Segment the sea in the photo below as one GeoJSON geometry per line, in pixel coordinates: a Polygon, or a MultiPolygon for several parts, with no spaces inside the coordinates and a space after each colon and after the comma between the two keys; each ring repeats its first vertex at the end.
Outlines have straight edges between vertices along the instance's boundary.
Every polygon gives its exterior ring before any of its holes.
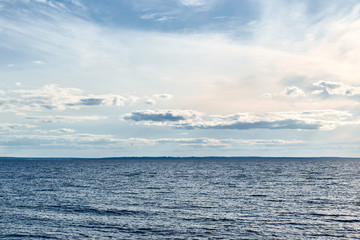
{"type": "Polygon", "coordinates": [[[161,158],[107,159],[0,159],[0,239],[328,239],[360,239],[360,159],[325,158],[310,159],[304,158],[161,158]]]}

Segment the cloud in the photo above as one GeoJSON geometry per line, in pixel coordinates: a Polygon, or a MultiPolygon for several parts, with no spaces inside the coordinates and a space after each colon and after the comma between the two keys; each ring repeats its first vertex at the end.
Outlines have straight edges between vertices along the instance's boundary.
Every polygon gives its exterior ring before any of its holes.
{"type": "Polygon", "coordinates": [[[79,0],[69,0],[69,2],[78,7],[85,8],[84,4],[79,0]]]}
{"type": "Polygon", "coordinates": [[[73,132],[72,129],[57,129],[48,131],[45,133],[56,134],[54,135],[9,135],[4,138],[0,139],[0,146],[5,147],[18,147],[31,148],[35,146],[42,148],[56,148],[60,147],[73,148],[90,148],[88,147],[99,149],[120,148],[124,147],[129,148],[156,147],[154,146],[172,145],[177,148],[181,147],[200,148],[208,149],[212,148],[235,149],[240,147],[253,146],[278,146],[304,144],[302,141],[294,139],[289,140],[279,139],[236,139],[226,138],[228,139],[208,138],[204,137],[200,138],[158,138],[154,139],[142,138],[119,138],[109,135],[83,134],[67,134],[65,133],[73,132]]]}
{"type": "Polygon", "coordinates": [[[52,115],[49,115],[45,116],[26,116],[25,119],[35,122],[52,123],[62,123],[64,122],[69,123],[73,123],[85,121],[94,121],[103,119],[107,119],[106,118],[105,116],[99,116],[95,115],[89,116],[70,116],[52,115]]]}
{"type": "MultiPolygon", "coordinates": [[[[75,88],[65,88],[55,84],[50,84],[39,88],[33,89],[24,89],[8,90],[7,92],[0,90],[0,112],[14,112],[43,111],[63,111],[69,109],[78,109],[86,107],[108,106],[122,107],[126,104],[135,103],[142,99],[145,104],[155,105],[156,103],[155,99],[146,97],[139,97],[130,95],[124,96],[108,93],[110,94],[90,94],[81,89],[75,88]]],[[[161,100],[167,100],[173,97],[169,94],[161,94],[159,95],[154,95],[155,98],[161,100]]],[[[21,84],[17,84],[18,87],[21,87],[21,84]]]]}
{"type": "Polygon", "coordinates": [[[156,94],[152,96],[154,97],[161,100],[170,100],[173,96],[170,94],[156,94]]]}
{"type": "Polygon", "coordinates": [[[160,143],[163,144],[176,143],[182,146],[187,146],[207,148],[228,148],[228,149],[237,147],[243,145],[258,145],[258,146],[262,145],[264,146],[279,145],[300,144],[304,142],[297,140],[267,139],[223,139],[209,138],[203,137],[201,138],[164,138],[153,140],[152,141],[158,144],[160,143]]]}
{"type": "Polygon", "coordinates": [[[123,119],[130,120],[147,125],[162,126],[162,125],[180,129],[229,129],[240,130],[263,129],[275,130],[282,129],[305,130],[331,130],[344,125],[356,125],[360,124],[360,119],[353,118],[352,114],[346,111],[328,110],[321,110],[297,112],[286,112],[264,113],[259,114],[253,113],[240,113],[229,115],[208,115],[196,111],[188,110],[142,110],[123,115],[123,119]]]}
{"type": "Polygon", "coordinates": [[[341,82],[323,81],[319,81],[315,83],[313,83],[313,86],[317,89],[312,92],[315,95],[337,95],[350,96],[359,95],[360,93],[360,87],[358,86],[350,86],[345,84],[341,82]]]}
{"type": "Polygon", "coordinates": [[[122,117],[126,120],[130,120],[138,122],[143,121],[164,122],[176,122],[189,119],[197,118],[199,115],[199,113],[195,111],[191,110],[141,110],[139,111],[135,111],[131,113],[125,115],[122,117]]]}
{"type": "Polygon", "coordinates": [[[279,94],[282,96],[284,96],[293,98],[302,97],[306,96],[306,95],[303,90],[302,90],[299,88],[295,86],[290,86],[292,87],[287,87],[284,91],[279,94]]]}
{"type": "Polygon", "coordinates": [[[289,119],[285,119],[287,120],[270,121],[266,121],[250,122],[252,123],[246,122],[240,122],[220,124],[210,125],[202,127],[201,126],[198,128],[213,129],[233,129],[240,130],[261,129],[273,129],[271,130],[280,129],[286,129],[309,130],[315,130],[320,128],[321,126],[320,124],[312,123],[307,123],[303,121],[299,120],[289,119]]]}
{"type": "Polygon", "coordinates": [[[21,131],[24,129],[28,129],[37,127],[37,126],[29,124],[25,124],[11,123],[0,123],[0,131],[14,132],[21,131]]]}
{"type": "MultiPolygon", "coordinates": [[[[228,113],[238,111],[239,107],[244,111],[280,111],[292,109],[287,100],[266,99],[270,104],[264,104],[265,100],[257,98],[262,92],[280,93],[283,89],[278,80],[293,76],[305,75],[306,79],[318,79],[327,75],[355,82],[359,73],[358,64],[354,64],[354,59],[344,58],[338,56],[341,49],[353,49],[358,53],[358,44],[354,41],[358,24],[355,19],[350,19],[348,6],[335,15],[328,14],[332,7],[339,4],[333,2],[324,8],[324,12],[318,12],[323,18],[315,14],[309,17],[306,4],[311,3],[280,2],[272,3],[257,2],[260,14],[253,16],[256,23],[250,27],[244,26],[241,21],[229,23],[227,19],[223,25],[210,30],[206,27],[192,29],[191,19],[183,20],[181,32],[173,25],[151,31],[141,29],[149,25],[145,24],[132,31],[126,28],[118,28],[91,22],[74,14],[70,10],[50,12],[48,16],[39,14],[33,19],[16,11],[16,15],[21,21],[9,19],[5,15],[1,17],[4,28],[10,31],[4,31],[4,41],[0,41],[5,47],[15,49],[20,48],[22,53],[28,53],[35,56],[29,59],[40,59],[48,63],[54,62],[60,59],[62,68],[67,63],[79,71],[74,71],[75,76],[88,74],[92,79],[82,83],[87,88],[97,88],[105,89],[109,86],[114,86],[118,76],[124,76],[126,83],[123,87],[130,91],[142,88],[150,91],[161,86],[157,91],[168,91],[160,75],[165,75],[177,83],[171,86],[178,86],[177,79],[181,79],[181,86],[173,88],[172,92],[176,97],[176,101],[183,103],[187,101],[191,104],[190,108],[213,112],[226,104],[228,113]],[[99,77],[98,73],[105,82],[101,86],[94,84],[99,77]],[[345,35],[348,40],[344,42],[344,48],[340,48],[341,36],[345,35]],[[152,85],[144,82],[145,77],[152,80],[152,85]],[[296,12],[295,16],[288,12],[296,12]]],[[[184,6],[198,6],[212,1],[193,1],[176,2],[184,6]]],[[[301,96],[302,92],[288,89],[283,94],[290,97],[301,96]]],[[[314,106],[309,100],[299,103],[301,109],[310,109],[314,106]]],[[[135,4],[144,4],[150,9],[152,4],[159,10],[164,4],[158,1],[159,5],[139,2],[135,4]]],[[[318,109],[326,108],[326,103],[319,103],[318,109]]],[[[149,13],[148,18],[157,18],[153,13],[149,13]]],[[[238,16],[225,16],[229,19],[238,16]]],[[[172,1],[171,5],[180,6],[172,1]]],[[[44,9],[35,10],[43,13],[44,9]]],[[[354,55],[347,50],[346,54],[354,55]]],[[[141,94],[149,96],[149,92],[141,94]]],[[[304,86],[298,85],[299,90],[304,86]]]]}
{"type": "Polygon", "coordinates": [[[50,84],[37,89],[27,90],[22,89],[9,91],[4,97],[0,99],[0,111],[34,111],[55,110],[78,109],[81,107],[104,106],[124,106],[128,99],[120,95],[108,94],[101,95],[87,94],[82,89],[72,88],[63,88],[55,84],[50,84]]]}
{"type": "Polygon", "coordinates": [[[83,147],[105,148],[114,147],[113,143],[114,144],[118,144],[118,140],[109,135],[80,134],[62,135],[58,135],[59,132],[52,132],[56,135],[23,135],[10,135],[3,139],[0,140],[0,145],[8,147],[32,147],[36,146],[40,149],[53,148],[65,147],[70,148],[85,148],[83,147]]]}
{"type": "Polygon", "coordinates": [[[86,99],[81,99],[81,103],[80,101],[79,105],[94,106],[101,105],[101,104],[103,100],[104,99],[96,98],[84,98],[86,99]]]}
{"type": "Polygon", "coordinates": [[[153,20],[159,22],[165,22],[177,18],[173,16],[176,13],[172,12],[166,12],[164,13],[155,13],[145,14],[140,17],[141,19],[146,20],[153,20]]]}
{"type": "Polygon", "coordinates": [[[196,7],[205,5],[207,2],[207,0],[179,0],[180,3],[185,6],[192,7],[196,7]]]}
{"type": "Polygon", "coordinates": [[[74,129],[66,128],[60,128],[58,129],[44,130],[38,129],[34,131],[35,133],[46,134],[63,134],[72,133],[76,131],[74,129]]]}
{"type": "Polygon", "coordinates": [[[156,103],[156,101],[155,100],[150,98],[151,99],[146,99],[145,103],[151,105],[155,105],[156,103]]]}
{"type": "Polygon", "coordinates": [[[38,60],[34,60],[33,62],[32,60],[32,63],[37,65],[41,65],[46,64],[42,61],[38,60]]]}

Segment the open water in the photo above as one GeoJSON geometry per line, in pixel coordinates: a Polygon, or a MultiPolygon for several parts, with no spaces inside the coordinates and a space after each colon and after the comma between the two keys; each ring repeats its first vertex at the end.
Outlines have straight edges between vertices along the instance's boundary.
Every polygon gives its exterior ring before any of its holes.
{"type": "Polygon", "coordinates": [[[39,160],[33,161],[7,160],[0,161],[0,239],[360,239],[360,160],[296,160],[292,159],[232,160],[142,160],[137,160],[39,160]]]}

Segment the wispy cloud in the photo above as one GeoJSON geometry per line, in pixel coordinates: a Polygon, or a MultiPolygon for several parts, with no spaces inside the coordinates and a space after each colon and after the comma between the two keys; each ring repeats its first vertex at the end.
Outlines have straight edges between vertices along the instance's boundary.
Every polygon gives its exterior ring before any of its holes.
{"type": "Polygon", "coordinates": [[[36,125],[28,124],[10,123],[0,123],[0,131],[12,132],[16,132],[21,131],[25,129],[25,130],[30,129],[37,127],[36,125]]]}
{"type": "Polygon", "coordinates": [[[89,116],[77,116],[71,115],[73,116],[59,115],[48,115],[44,116],[27,116],[24,118],[32,122],[54,123],[73,123],[85,121],[95,121],[105,119],[108,117],[104,116],[93,115],[89,116]]]}
{"type": "Polygon", "coordinates": [[[48,134],[63,134],[72,133],[76,131],[74,129],[66,128],[61,128],[59,129],[43,130],[38,129],[34,131],[35,133],[48,134]]]}
{"type": "Polygon", "coordinates": [[[46,64],[42,61],[38,60],[33,60],[35,61],[31,61],[32,63],[37,65],[41,65],[46,64]]]}
{"type": "Polygon", "coordinates": [[[180,3],[185,6],[201,6],[206,5],[208,1],[204,0],[179,0],[180,3]]]}

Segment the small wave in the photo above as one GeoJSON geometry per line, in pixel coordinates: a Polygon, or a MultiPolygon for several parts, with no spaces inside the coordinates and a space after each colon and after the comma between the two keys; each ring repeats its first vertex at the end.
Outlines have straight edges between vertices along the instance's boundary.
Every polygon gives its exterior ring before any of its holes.
{"type": "Polygon", "coordinates": [[[187,221],[204,222],[233,222],[237,221],[235,219],[223,218],[181,218],[181,220],[187,221]]]}
{"type": "Polygon", "coordinates": [[[12,234],[4,235],[4,238],[17,239],[27,239],[31,238],[44,239],[60,239],[58,238],[53,236],[43,235],[27,234],[22,234],[18,233],[16,234],[12,234]]]}
{"type": "Polygon", "coordinates": [[[257,235],[261,235],[261,233],[257,231],[250,229],[246,229],[247,234],[248,233],[257,235]]]}
{"type": "Polygon", "coordinates": [[[232,177],[235,179],[242,179],[247,178],[247,175],[245,174],[240,174],[232,177]]]}
{"type": "Polygon", "coordinates": [[[71,182],[64,182],[62,185],[62,187],[66,187],[67,189],[67,187],[72,188],[87,188],[88,186],[76,184],[71,182]]]}
{"type": "Polygon", "coordinates": [[[321,213],[311,212],[313,213],[308,214],[312,216],[327,217],[343,217],[347,215],[336,214],[333,214],[321,213]]]}
{"type": "Polygon", "coordinates": [[[252,194],[249,196],[254,197],[267,197],[267,195],[261,194],[252,194]]]}
{"type": "Polygon", "coordinates": [[[108,232],[114,230],[125,233],[136,234],[155,234],[165,236],[175,236],[179,234],[181,234],[180,233],[173,230],[160,229],[148,227],[143,227],[133,228],[128,226],[110,225],[106,225],[96,224],[93,226],[79,225],[79,227],[94,229],[98,231],[104,232],[108,232]]]}
{"type": "Polygon", "coordinates": [[[149,213],[142,211],[128,210],[124,209],[122,210],[110,209],[104,210],[106,209],[85,208],[80,208],[78,209],[74,209],[75,212],[86,213],[96,214],[101,215],[117,215],[121,216],[128,215],[146,215],[149,213]]]}
{"type": "Polygon", "coordinates": [[[123,176],[130,177],[139,176],[143,174],[145,172],[127,172],[123,174],[123,176]]]}
{"type": "Polygon", "coordinates": [[[281,199],[269,199],[265,201],[274,202],[285,202],[285,200],[281,199]]]}
{"type": "Polygon", "coordinates": [[[360,221],[360,219],[334,219],[334,221],[346,223],[359,223],[360,221]]]}
{"type": "Polygon", "coordinates": [[[56,208],[66,212],[84,213],[87,214],[106,215],[116,215],[120,216],[133,215],[149,215],[149,212],[142,211],[136,210],[120,209],[102,209],[94,208],[86,206],[77,206],[62,205],[58,206],[52,206],[52,208],[56,208]]]}

